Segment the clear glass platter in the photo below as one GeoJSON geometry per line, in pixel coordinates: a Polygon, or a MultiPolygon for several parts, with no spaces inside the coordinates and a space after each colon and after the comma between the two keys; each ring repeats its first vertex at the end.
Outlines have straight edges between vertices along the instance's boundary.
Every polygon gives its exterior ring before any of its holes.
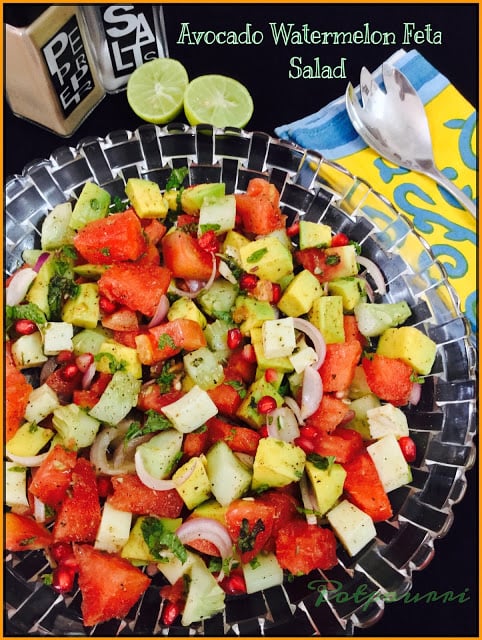
{"type": "Polygon", "coordinates": [[[21,174],[8,178],[5,187],[6,272],[11,274],[22,262],[22,251],[39,247],[41,219],[58,203],[77,198],[86,180],[93,180],[113,195],[124,198],[124,184],[130,176],[155,180],[163,188],[172,168],[189,166],[189,184],[225,181],[227,193],[244,191],[251,177],[265,177],[280,190],[282,210],[291,222],[297,215],[329,224],[335,232],[342,231],[361,245],[363,255],[378,263],[387,282],[387,294],[376,301],[394,302],[405,299],[413,310],[410,322],[425,331],[438,345],[436,361],[431,375],[425,379],[420,404],[404,408],[417,449],[412,483],[388,494],[395,514],[390,521],[377,524],[377,538],[352,559],[340,547],[338,564],[333,570],[309,574],[255,595],[227,597],[225,612],[190,628],[161,626],[162,603],[158,592],[163,576],[156,576],[145,595],[124,620],[113,620],[93,628],[84,628],[80,611],[81,596],[78,591],[63,598],[39,579],[49,569],[42,553],[6,554],[4,588],[6,610],[4,636],[174,636],[351,636],[355,630],[375,624],[390,601],[410,591],[413,572],[424,568],[434,555],[434,542],[445,535],[453,522],[452,506],[463,498],[467,482],[465,474],[475,461],[476,403],[476,352],[469,324],[460,311],[457,296],[447,280],[446,272],[408,221],[367,184],[318,154],[261,133],[174,124],[164,128],[146,124],[135,131],[116,131],[103,138],[84,139],[76,148],[60,147],[48,159],[31,162],[21,174]]]}

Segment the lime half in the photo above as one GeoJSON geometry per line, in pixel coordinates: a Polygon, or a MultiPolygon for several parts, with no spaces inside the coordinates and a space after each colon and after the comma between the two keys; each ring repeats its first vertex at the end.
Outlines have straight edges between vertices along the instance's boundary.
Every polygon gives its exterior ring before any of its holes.
{"type": "Polygon", "coordinates": [[[184,96],[184,112],[190,125],[209,124],[220,128],[230,126],[241,128],[245,126],[252,116],[253,110],[253,100],[247,88],[235,79],[226,76],[213,74],[200,76],[191,81],[186,88],[184,96]]]}
{"type": "Polygon", "coordinates": [[[182,111],[184,92],[189,81],[186,69],[179,61],[171,58],[157,58],[143,64],[134,71],[129,78],[127,86],[127,100],[133,111],[142,119],[150,123],[163,124],[170,122],[182,111]]]}

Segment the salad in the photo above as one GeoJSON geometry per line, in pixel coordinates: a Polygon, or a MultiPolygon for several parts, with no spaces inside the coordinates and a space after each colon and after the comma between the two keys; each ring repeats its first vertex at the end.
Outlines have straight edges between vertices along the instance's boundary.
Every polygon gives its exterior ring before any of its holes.
{"type": "Polygon", "coordinates": [[[16,552],[43,549],[52,569],[42,579],[60,594],[81,591],[84,626],[124,617],[147,590],[155,573],[164,575],[162,623],[188,626],[223,611],[226,598],[279,585],[284,579],[336,566],[338,548],[355,557],[376,535],[376,523],[393,517],[389,493],[410,482],[416,451],[402,407],[419,402],[423,377],[431,372],[437,345],[410,322],[411,310],[405,302],[377,302],[386,289],[382,273],[343,232],[334,234],[327,224],[301,219],[288,226],[276,187],[263,178],[252,178],[245,193],[227,194],[223,183],[184,186],[188,169],[174,169],[164,189],[149,180],[129,177],[122,202],[94,183],[86,183],[77,201],[57,205],[42,222],[41,249],[24,251],[24,263],[6,282],[6,550],[16,552]]]}

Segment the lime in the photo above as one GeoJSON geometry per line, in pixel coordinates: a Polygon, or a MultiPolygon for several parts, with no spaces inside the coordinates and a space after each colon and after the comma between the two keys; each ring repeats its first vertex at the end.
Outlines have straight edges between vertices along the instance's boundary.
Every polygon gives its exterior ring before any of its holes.
{"type": "Polygon", "coordinates": [[[197,77],[188,84],[184,96],[184,112],[190,125],[209,124],[220,128],[230,126],[241,128],[245,126],[252,116],[253,110],[253,100],[246,87],[235,79],[221,75],[212,74],[197,77]]]}
{"type": "Polygon", "coordinates": [[[127,100],[133,111],[142,119],[150,123],[163,124],[170,122],[182,111],[184,91],[189,81],[186,69],[179,61],[171,58],[156,58],[141,65],[130,76],[127,85],[127,100]]]}

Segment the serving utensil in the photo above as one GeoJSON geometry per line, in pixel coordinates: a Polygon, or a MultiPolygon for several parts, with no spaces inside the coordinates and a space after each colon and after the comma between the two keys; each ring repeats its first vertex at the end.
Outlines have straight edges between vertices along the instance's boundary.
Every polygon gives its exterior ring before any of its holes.
{"type": "Polygon", "coordinates": [[[347,112],[356,131],[364,141],[384,158],[397,165],[428,176],[449,192],[469,212],[476,218],[476,205],[462,190],[457,187],[436,167],[433,155],[433,148],[429,126],[423,103],[411,83],[402,72],[389,63],[383,63],[382,72],[386,91],[383,91],[367,69],[363,67],[360,74],[361,106],[352,83],[348,84],[345,95],[347,112]]]}

